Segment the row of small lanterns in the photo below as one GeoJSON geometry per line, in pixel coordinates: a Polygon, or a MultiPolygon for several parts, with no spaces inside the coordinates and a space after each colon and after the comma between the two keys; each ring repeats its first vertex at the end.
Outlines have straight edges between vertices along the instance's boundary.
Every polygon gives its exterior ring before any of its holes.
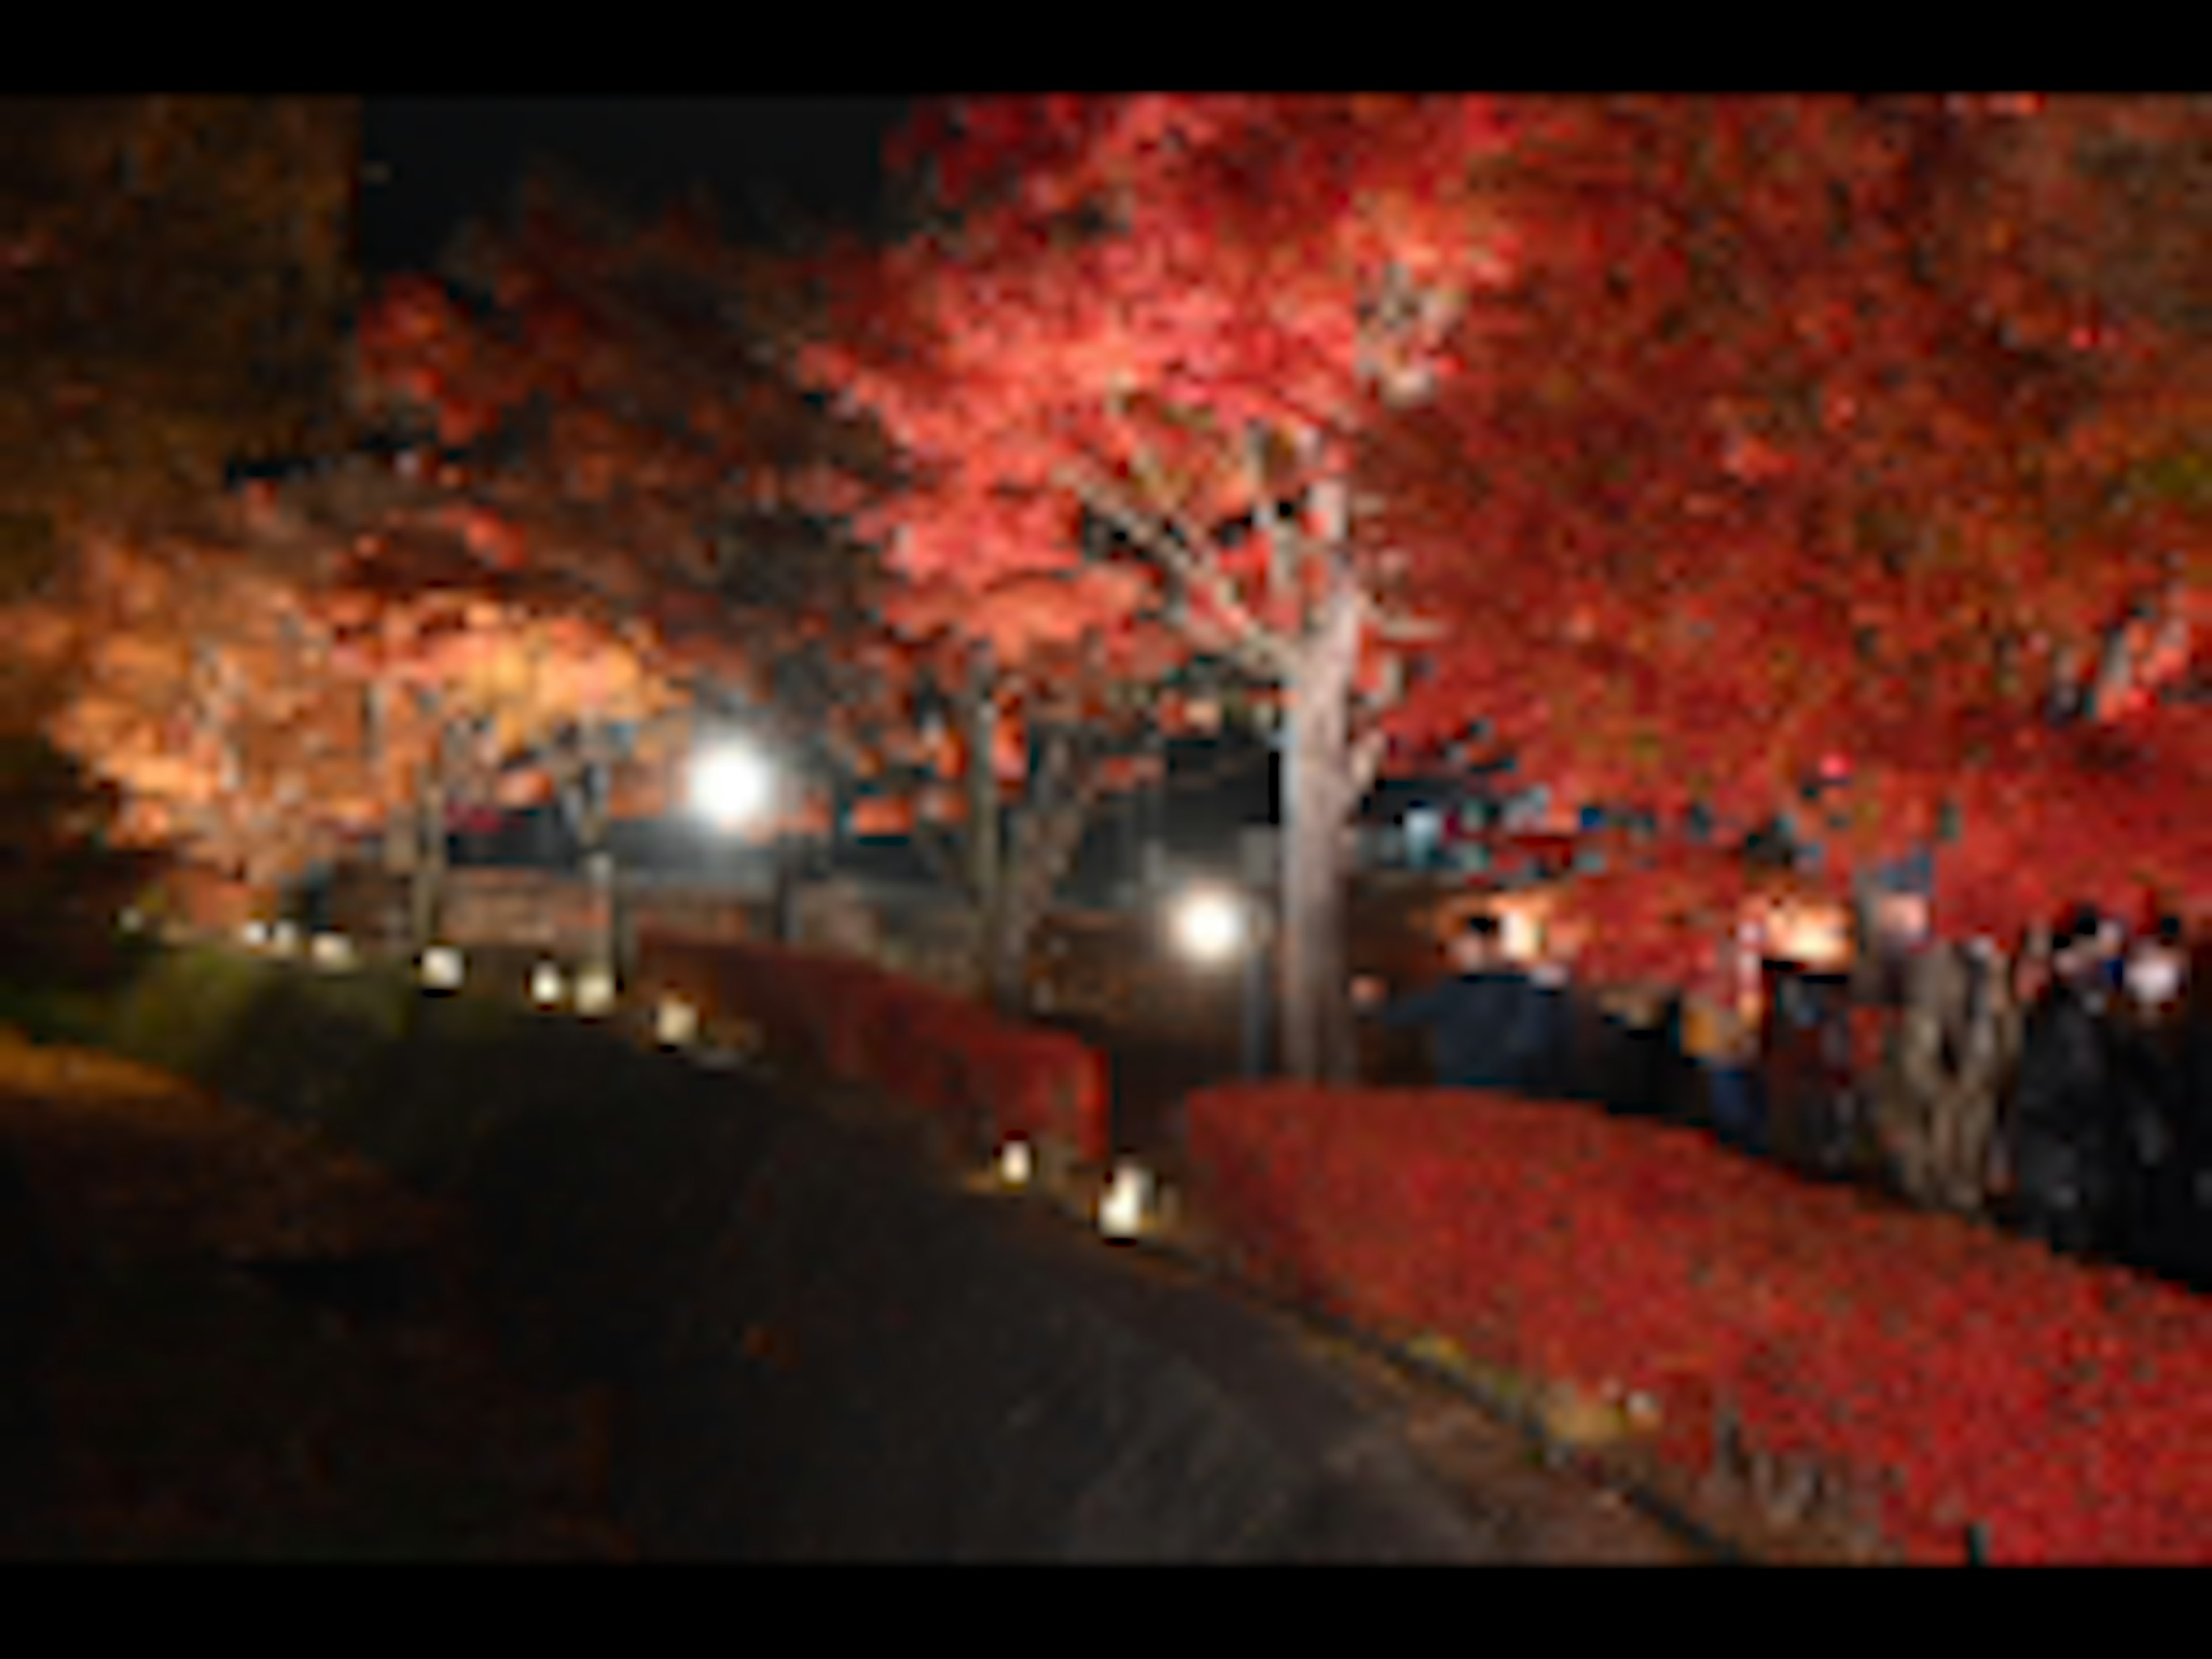
{"type": "MultiPolygon", "coordinates": [[[[1158,1194],[1151,1175],[1136,1160],[1118,1159],[1096,1206],[1095,1219],[1100,1233],[1109,1239],[1133,1240],[1151,1231],[1158,1218],[1158,1194]]],[[[543,1009],[556,1008],[572,990],[575,1011],[588,1017],[609,1012],[617,999],[613,977],[603,969],[588,969],[568,981],[553,963],[541,963],[532,969],[526,985],[532,1001],[543,1009]]],[[[680,997],[663,995],[655,1010],[655,1040],[666,1048],[689,1048],[696,1043],[701,1032],[698,1009],[680,997]]],[[[421,984],[433,991],[457,991],[465,981],[465,963],[460,949],[442,944],[424,950],[418,963],[421,984]]],[[[301,932],[291,921],[245,923],[240,934],[247,946],[287,957],[298,954],[301,932]]],[[[1036,1178],[1035,1159],[1027,1141],[1013,1137],[1001,1146],[997,1165],[998,1179],[1008,1189],[1027,1188],[1036,1178]]],[[[351,943],[342,934],[318,932],[308,939],[308,956],[319,965],[337,970],[352,967],[356,960],[351,943]]]]}

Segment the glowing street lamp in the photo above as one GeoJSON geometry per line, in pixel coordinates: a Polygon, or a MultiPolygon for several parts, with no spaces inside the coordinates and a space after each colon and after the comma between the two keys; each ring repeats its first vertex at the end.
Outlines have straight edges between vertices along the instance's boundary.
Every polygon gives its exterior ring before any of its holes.
{"type": "Polygon", "coordinates": [[[1177,898],[1169,918],[1175,945],[1186,957],[1206,968],[1218,968],[1233,961],[1242,963],[1241,1017],[1243,1069],[1247,1077],[1258,1077],[1264,1069],[1266,1036],[1267,933],[1265,915],[1255,896],[1231,886],[1203,885],[1189,889],[1177,898]]]}
{"type": "Polygon", "coordinates": [[[764,755],[747,744],[733,741],[719,744],[702,752],[693,763],[690,774],[690,801],[695,812],[720,830],[731,831],[754,825],[766,817],[775,795],[775,769],[764,755]]]}
{"type": "Polygon", "coordinates": [[[1180,897],[1172,920],[1176,940],[1186,957],[1206,965],[1219,964],[1237,957],[1247,950],[1250,928],[1247,906],[1241,895],[1225,889],[1200,888],[1180,897]]]}

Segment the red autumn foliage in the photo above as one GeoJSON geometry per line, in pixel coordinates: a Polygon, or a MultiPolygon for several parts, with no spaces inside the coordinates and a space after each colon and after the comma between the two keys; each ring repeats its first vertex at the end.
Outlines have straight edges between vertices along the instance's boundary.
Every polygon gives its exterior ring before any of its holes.
{"type": "MultiPolygon", "coordinates": [[[[1943,925],[2007,937],[2075,896],[2132,911],[2148,888],[2178,901],[2212,887],[2212,708],[2177,696],[2203,667],[2189,619],[2208,586],[2204,333],[2188,317],[2179,222],[2206,228],[2183,191],[2202,118],[2182,100],[2066,100],[2014,108],[1928,98],[1529,99],[1495,200],[1519,227],[1517,280],[1467,307],[1434,399],[1394,413],[1369,438],[1374,533],[1413,551],[1432,608],[1480,617],[1481,648],[1444,653],[1407,710],[1409,728],[1449,732],[1477,710],[1557,797],[1655,807],[1669,827],[1700,797],[1733,834],[1794,806],[1823,845],[1822,878],[1840,890],[1855,870],[1930,842],[1948,805],[1962,832],[1940,855],[1943,925]],[[1797,797],[1802,781],[1849,753],[1834,824],[1797,797]],[[2087,694],[2082,716],[2056,726],[2045,715],[2054,692],[2087,694]],[[2139,601],[2166,623],[2119,628],[2139,601]]],[[[1652,878],[1686,890],[1703,856],[1691,848],[1652,854],[1652,878]]],[[[1650,924],[1696,906],[1644,905],[1650,924]]]]}
{"type": "Polygon", "coordinates": [[[848,958],[755,944],[707,943],[647,927],[639,931],[637,982],[689,1000],[708,1021],[737,1018],[757,1026],[771,1051],[842,1083],[867,1085],[942,1120],[963,1152],[981,1154],[1012,1137],[1058,1143],[1080,1161],[1102,1164],[1109,1152],[1108,1094],[1103,1059],[1073,1037],[1002,1021],[979,1006],[848,958]]]}
{"type": "Polygon", "coordinates": [[[1732,1402],[1753,1446],[1892,1483],[1883,1503],[1885,1531],[1916,1560],[1958,1560],[1967,1520],[1984,1522],[1996,1560],[2203,1561],[2212,1540],[2212,1313],[2185,1291],[2049,1255],[2036,1244],[1798,1181],[1729,1155],[1698,1133],[1605,1115],[1575,1104],[1461,1091],[1358,1092],[1248,1086],[1208,1090],[1187,1103],[1194,1193],[1213,1226],[1255,1273],[1388,1334],[1449,1336],[1476,1358],[1584,1387],[1643,1389],[1661,1403],[1660,1455],[1694,1469],[1707,1454],[1712,1405],[1732,1402]]]}

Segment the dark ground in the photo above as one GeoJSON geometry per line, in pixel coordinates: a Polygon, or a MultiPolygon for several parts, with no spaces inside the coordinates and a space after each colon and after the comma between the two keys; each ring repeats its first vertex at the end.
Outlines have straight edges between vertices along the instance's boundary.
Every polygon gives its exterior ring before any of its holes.
{"type": "Polygon", "coordinates": [[[641,1051],[556,1017],[495,1022],[459,1003],[434,1004],[405,1041],[374,1040],[319,1012],[300,974],[271,981],[245,1030],[285,1037],[220,1044],[198,1066],[243,1111],[169,1100],[127,1078],[27,1073],[10,1086],[8,1144],[22,1179],[0,1198],[13,1334],[0,1395],[21,1436],[10,1554],[103,1558],[1685,1560],[1692,1552],[1573,1478],[1532,1468],[1519,1436],[1349,1358],[1294,1323],[1170,1263],[1107,1246],[1043,1208],[961,1192],[909,1121],[856,1097],[806,1105],[760,1080],[641,1051]]]}

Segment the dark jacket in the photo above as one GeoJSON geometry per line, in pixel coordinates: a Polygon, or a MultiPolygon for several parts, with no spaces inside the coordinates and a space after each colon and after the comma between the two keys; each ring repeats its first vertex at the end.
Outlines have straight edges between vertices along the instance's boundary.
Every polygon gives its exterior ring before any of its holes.
{"type": "Polygon", "coordinates": [[[2177,1266],[2191,1220],[2193,1173],[2188,1164],[2197,1135],[2190,1032],[2182,1020],[2148,1020],[2124,1016],[2113,1022],[2110,1048],[2115,1137],[2115,1176],[2121,1208],[2119,1243],[2124,1259],[2138,1266],[2165,1271],[2177,1266]]]}
{"type": "Polygon", "coordinates": [[[2100,1014],[2076,988],[2054,985],[2027,1020],[2010,1130],[2018,1201],[2031,1228],[2068,1247],[2101,1246],[2108,1242],[2119,1127],[2108,1100],[2112,1088],[2110,1048],[2100,1014]]]}
{"type": "Polygon", "coordinates": [[[1425,1027],[1431,1032],[1437,1083],[1441,1086],[1540,1091],[1553,1083],[1564,1033],[1565,1005],[1561,994],[1535,987],[1519,973],[1487,971],[1455,976],[1390,1001],[1369,1014],[1381,1024],[1396,1028],[1425,1027]]]}

